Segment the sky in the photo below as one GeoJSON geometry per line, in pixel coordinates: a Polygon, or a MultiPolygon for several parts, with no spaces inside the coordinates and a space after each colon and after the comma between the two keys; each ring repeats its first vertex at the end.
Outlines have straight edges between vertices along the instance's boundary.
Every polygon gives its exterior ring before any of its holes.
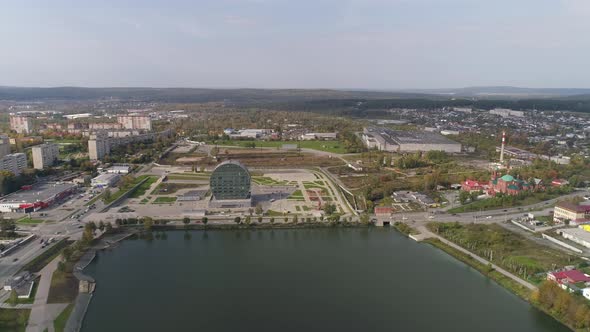
{"type": "Polygon", "coordinates": [[[304,88],[377,89],[382,90],[479,86],[566,87],[590,88],[590,0],[201,0],[71,0],[2,0],[0,11],[0,85],[11,86],[161,87],[242,88],[304,88]]]}

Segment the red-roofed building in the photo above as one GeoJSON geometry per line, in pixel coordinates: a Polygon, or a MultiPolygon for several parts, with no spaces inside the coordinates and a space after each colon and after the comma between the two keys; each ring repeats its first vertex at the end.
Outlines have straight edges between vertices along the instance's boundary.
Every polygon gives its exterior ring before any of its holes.
{"type": "Polygon", "coordinates": [[[555,186],[558,187],[563,186],[569,184],[569,182],[567,180],[563,179],[555,179],[551,181],[551,186],[555,186]]]}
{"type": "Polygon", "coordinates": [[[483,191],[484,189],[485,183],[477,182],[479,181],[473,180],[468,179],[461,183],[461,189],[464,191],[472,192],[473,191],[483,191]]]}
{"type": "Polygon", "coordinates": [[[579,205],[566,201],[562,201],[555,205],[553,218],[555,223],[568,223],[571,225],[578,225],[588,223],[590,219],[590,205],[579,205]]]}
{"type": "Polygon", "coordinates": [[[393,212],[393,208],[389,207],[375,207],[374,210],[376,216],[390,216],[393,212]]]}
{"type": "Polygon", "coordinates": [[[587,275],[577,270],[567,270],[569,271],[551,272],[547,273],[547,280],[553,281],[559,284],[572,284],[582,282],[587,283],[585,282],[590,282],[590,276],[587,275]]]}

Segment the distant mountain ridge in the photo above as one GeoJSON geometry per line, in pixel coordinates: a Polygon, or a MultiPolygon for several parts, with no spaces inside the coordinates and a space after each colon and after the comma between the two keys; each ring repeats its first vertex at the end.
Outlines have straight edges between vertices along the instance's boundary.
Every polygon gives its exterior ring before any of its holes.
{"type": "Polygon", "coordinates": [[[567,97],[581,95],[590,95],[590,89],[586,88],[534,88],[503,86],[483,86],[481,87],[449,88],[450,89],[410,89],[398,90],[405,92],[452,96],[469,97],[478,97],[482,98],[489,97],[514,97],[518,98],[543,97],[567,97]]]}

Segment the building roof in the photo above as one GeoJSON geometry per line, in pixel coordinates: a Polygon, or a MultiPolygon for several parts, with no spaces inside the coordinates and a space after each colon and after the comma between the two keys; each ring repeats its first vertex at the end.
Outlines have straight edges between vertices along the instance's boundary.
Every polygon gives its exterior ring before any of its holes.
{"type": "Polygon", "coordinates": [[[0,200],[0,203],[30,203],[34,202],[45,201],[51,199],[55,196],[65,191],[73,189],[76,185],[68,183],[43,183],[34,185],[31,189],[25,190],[20,190],[12,194],[6,196],[0,200]]]}
{"type": "Polygon", "coordinates": [[[376,207],[374,208],[375,214],[389,214],[393,212],[393,209],[390,207],[376,207]]]}
{"type": "Polygon", "coordinates": [[[506,182],[510,182],[514,181],[514,177],[508,174],[507,174],[503,176],[502,175],[501,179],[506,182]]]}
{"type": "Polygon", "coordinates": [[[568,279],[569,282],[577,283],[578,282],[590,282],[590,277],[581,272],[577,270],[567,270],[569,271],[552,272],[551,274],[558,280],[568,279]]]}
{"type": "Polygon", "coordinates": [[[583,213],[590,212],[590,205],[577,205],[573,203],[567,201],[563,201],[558,203],[555,207],[558,208],[564,209],[572,212],[576,212],[583,213]]]}

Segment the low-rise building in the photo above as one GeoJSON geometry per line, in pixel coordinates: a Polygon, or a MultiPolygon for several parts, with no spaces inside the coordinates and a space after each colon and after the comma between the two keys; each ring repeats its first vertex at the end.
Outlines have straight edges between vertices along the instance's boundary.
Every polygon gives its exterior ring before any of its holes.
{"type": "Polygon", "coordinates": [[[91,180],[91,186],[100,188],[111,187],[116,184],[119,180],[120,179],[120,175],[115,173],[105,173],[99,175],[91,180]]]}
{"type": "Polygon", "coordinates": [[[300,136],[301,140],[334,140],[338,137],[336,132],[331,132],[329,133],[307,133],[300,136]]]}
{"type": "Polygon", "coordinates": [[[0,201],[0,212],[27,212],[36,211],[50,206],[75,192],[77,187],[76,185],[69,183],[44,183],[23,187],[23,189],[11,194],[4,196],[0,201]]]}
{"type": "Polygon", "coordinates": [[[17,294],[18,298],[30,298],[35,280],[33,275],[27,271],[23,271],[6,280],[3,289],[7,291],[12,291],[14,290],[17,294]]]}
{"type": "Polygon", "coordinates": [[[119,165],[114,165],[108,168],[107,168],[106,172],[108,173],[117,174],[128,174],[131,170],[131,166],[128,164],[121,164],[119,165]]]}
{"type": "MultiPolygon", "coordinates": [[[[577,228],[569,228],[557,229],[557,233],[561,234],[562,237],[590,249],[590,232],[582,228],[577,228]]],[[[585,224],[581,226],[586,226],[585,224]]]]}
{"type": "Polygon", "coordinates": [[[554,223],[567,223],[571,224],[576,225],[587,223],[590,221],[590,205],[579,205],[566,201],[564,201],[557,204],[554,209],[554,223]]]}

